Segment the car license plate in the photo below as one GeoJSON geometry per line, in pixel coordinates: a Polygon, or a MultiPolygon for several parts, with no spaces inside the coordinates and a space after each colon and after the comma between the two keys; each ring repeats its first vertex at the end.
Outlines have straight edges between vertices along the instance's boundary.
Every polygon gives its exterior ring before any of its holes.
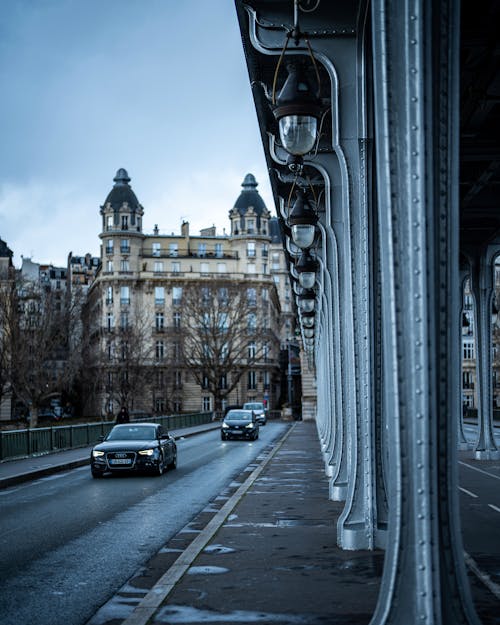
{"type": "Polygon", "coordinates": [[[110,459],[109,462],[110,464],[117,465],[130,465],[132,461],[129,459],[110,459]]]}

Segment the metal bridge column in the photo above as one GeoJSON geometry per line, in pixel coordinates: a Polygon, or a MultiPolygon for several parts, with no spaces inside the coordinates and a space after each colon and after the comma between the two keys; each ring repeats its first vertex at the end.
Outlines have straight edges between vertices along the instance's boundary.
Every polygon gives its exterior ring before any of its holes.
{"type": "Polygon", "coordinates": [[[476,350],[476,374],[478,389],[478,438],[474,451],[474,457],[479,460],[484,459],[500,459],[500,452],[495,443],[493,432],[493,417],[492,406],[493,402],[492,381],[492,305],[494,290],[494,259],[500,250],[499,246],[489,246],[471,260],[471,286],[475,302],[476,350]]]}
{"type": "Polygon", "coordinates": [[[389,420],[390,449],[389,520],[387,547],[379,601],[370,625],[394,625],[424,623],[428,625],[459,625],[479,623],[471,599],[465,568],[458,507],[457,414],[459,407],[457,390],[460,362],[458,346],[459,306],[458,124],[459,2],[455,0],[372,0],[373,72],[379,232],[382,254],[384,370],[384,409],[389,420]]]}

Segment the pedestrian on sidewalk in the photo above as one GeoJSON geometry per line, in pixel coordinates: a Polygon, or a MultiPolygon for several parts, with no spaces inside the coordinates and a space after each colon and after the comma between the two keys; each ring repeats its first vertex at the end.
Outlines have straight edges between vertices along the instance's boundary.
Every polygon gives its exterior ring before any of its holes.
{"type": "Polygon", "coordinates": [[[128,411],[126,407],[127,406],[122,406],[116,417],[116,422],[117,424],[122,423],[128,423],[130,420],[128,411]]]}

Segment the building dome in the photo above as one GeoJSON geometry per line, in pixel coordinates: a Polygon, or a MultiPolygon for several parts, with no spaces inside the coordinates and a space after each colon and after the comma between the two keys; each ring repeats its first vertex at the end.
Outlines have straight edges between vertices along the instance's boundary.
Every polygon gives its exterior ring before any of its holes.
{"type": "Polygon", "coordinates": [[[114,179],[115,184],[106,199],[104,205],[110,204],[114,210],[118,210],[126,202],[131,210],[132,211],[137,211],[140,207],[138,200],[135,194],[129,184],[130,180],[131,180],[127,172],[124,168],[119,168],[114,179]]]}
{"type": "Polygon", "coordinates": [[[267,212],[267,208],[257,189],[258,184],[253,174],[248,173],[245,177],[241,186],[243,189],[235,203],[234,207],[242,217],[251,207],[258,217],[267,212]]]}

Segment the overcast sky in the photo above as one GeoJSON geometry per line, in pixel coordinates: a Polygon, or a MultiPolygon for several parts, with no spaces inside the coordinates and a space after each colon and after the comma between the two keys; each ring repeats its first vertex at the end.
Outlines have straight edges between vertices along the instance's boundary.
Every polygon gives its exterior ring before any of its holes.
{"type": "Polygon", "coordinates": [[[66,266],[68,253],[99,255],[100,208],[113,185],[113,178],[120,167],[127,169],[134,190],[145,211],[143,231],[150,234],[157,223],[161,233],[179,233],[182,220],[189,220],[193,234],[215,223],[220,234],[229,228],[228,214],[239,194],[245,173],[255,174],[259,190],[270,211],[274,211],[233,0],[5,0],[0,10],[0,237],[13,249],[15,266],[20,266],[21,255],[37,262],[66,266]]]}

